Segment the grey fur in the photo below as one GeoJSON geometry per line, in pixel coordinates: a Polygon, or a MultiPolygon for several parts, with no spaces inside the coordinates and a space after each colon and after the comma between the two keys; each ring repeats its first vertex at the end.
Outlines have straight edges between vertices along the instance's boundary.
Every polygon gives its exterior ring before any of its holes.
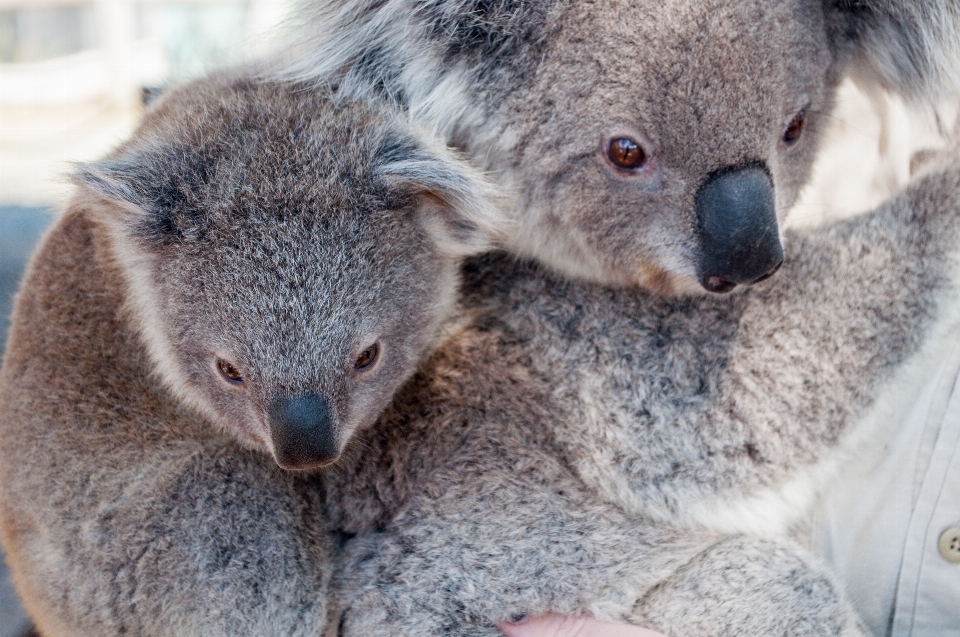
{"type": "Polygon", "coordinates": [[[960,152],[873,213],[826,228],[793,233],[783,275],[733,297],[675,300],[563,281],[536,268],[495,259],[483,265],[477,304],[487,306],[476,326],[443,345],[381,421],[327,475],[327,508],[344,533],[352,534],[340,571],[340,635],[495,635],[494,623],[517,614],[554,611],[641,622],[674,635],[856,635],[857,620],[830,574],[785,536],[829,472],[830,463],[859,445],[857,422],[896,370],[908,362],[941,319],[956,311],[960,250],[960,152]],[[798,476],[806,492],[796,494],[798,476]]]}
{"type": "Polygon", "coordinates": [[[164,98],[150,111],[134,137],[105,160],[77,170],[78,194],[43,241],[18,296],[0,380],[0,517],[4,546],[26,607],[44,635],[316,635],[324,624],[329,547],[320,492],[308,475],[281,471],[272,460],[270,396],[308,392],[328,397],[341,448],[355,431],[371,424],[423,357],[441,340],[455,311],[461,257],[485,249],[500,220],[484,176],[396,114],[362,105],[332,102],[313,92],[233,74],[199,82],[164,98]],[[353,359],[373,333],[383,344],[378,364],[361,377],[353,373],[353,359]],[[244,373],[242,388],[219,376],[215,357],[229,358],[244,373]]]}
{"type": "Polygon", "coordinates": [[[255,83],[241,77],[226,87],[215,79],[164,101],[129,143],[109,158],[76,171],[75,181],[115,202],[113,206],[95,207],[113,240],[113,251],[129,282],[127,304],[169,389],[246,445],[271,453],[269,405],[273,396],[309,393],[324,396],[329,402],[341,449],[355,429],[369,427],[440,335],[442,326],[454,311],[459,257],[487,249],[498,218],[491,189],[479,172],[377,109],[356,105],[332,106],[320,96],[299,95],[302,87],[255,83]],[[241,369],[248,386],[241,392],[225,390],[216,370],[215,355],[241,369]],[[352,363],[359,351],[378,340],[384,350],[373,373],[353,374],[352,363]]]}
{"type": "Polygon", "coordinates": [[[914,103],[921,103],[932,98],[948,96],[960,86],[960,5],[954,0],[912,1],[894,0],[832,0],[843,21],[840,34],[854,55],[851,64],[853,76],[866,85],[874,84],[897,93],[914,103]]]}
{"type": "MultiPolygon", "coordinates": [[[[819,2],[689,2],[666,5],[556,3],[422,4],[423,25],[406,4],[336,5],[349,47],[314,48],[303,67],[349,96],[386,95],[497,174],[523,211],[509,247],[576,276],[613,283],[637,283],[665,292],[689,292],[696,249],[690,216],[696,191],[707,175],[726,166],[762,161],[773,175],[781,211],[794,199],[814,157],[820,125],[815,116],[800,145],[781,152],[776,142],[799,107],[826,113],[840,75],[858,50],[848,28],[851,13],[823,11],[819,2]],[[651,146],[659,167],[634,180],[611,172],[597,151],[601,138],[634,133],[651,146]]],[[[159,385],[148,372],[173,349],[141,337],[148,322],[140,305],[124,308],[127,267],[117,267],[113,234],[142,242],[199,231],[191,215],[173,216],[141,235],[100,222],[105,209],[134,219],[157,202],[155,175],[136,174],[132,185],[122,154],[80,176],[99,193],[123,201],[80,200],[49,237],[21,296],[11,345],[0,381],[0,472],[3,533],[30,610],[50,634],[310,634],[324,621],[327,543],[319,487],[311,478],[279,472],[265,455],[237,446],[235,436],[264,451],[265,441],[248,437],[164,371],[159,385]],[[193,412],[197,407],[232,436],[219,436],[193,412]]],[[[685,509],[690,497],[774,483],[810,464],[823,447],[814,435],[767,464],[765,450],[746,435],[767,424],[731,407],[730,401],[756,402],[753,387],[700,385],[702,370],[653,367],[652,401],[672,387],[707,393],[681,423],[694,433],[647,468],[627,460],[633,444],[604,436],[605,406],[556,395],[536,360],[539,340],[499,342],[500,333],[524,335],[572,315],[567,300],[552,318],[530,301],[530,315],[504,310],[439,354],[425,376],[439,396],[432,406],[401,401],[386,422],[410,427],[422,450],[403,454],[369,478],[344,470],[352,489],[331,519],[363,535],[350,550],[356,583],[373,582],[369,595],[401,604],[397,617],[487,633],[507,597],[517,609],[587,610],[669,626],[678,620],[669,601],[717,575],[716,561],[765,559],[756,569],[725,569],[745,583],[730,603],[781,604],[784,612],[749,616],[761,626],[807,609],[813,627],[850,626],[850,616],[827,578],[793,545],[652,524],[637,526],[637,519],[660,516],[691,525],[707,515],[685,509]],[[598,462],[572,463],[561,435],[579,421],[541,421],[545,409],[581,410],[596,437],[582,441],[598,462]],[[484,471],[451,462],[435,470],[449,444],[477,445],[479,462],[513,439],[532,444],[502,452],[507,469],[484,471]],[[493,395],[471,389],[467,406],[457,402],[474,369],[500,375],[493,395]],[[667,455],[688,453],[705,459],[702,470],[676,473],[667,455]],[[450,549],[466,538],[482,550],[457,554],[464,568],[449,565],[450,549]],[[535,533],[512,547],[510,541],[539,520],[556,534],[535,533]],[[797,572],[809,586],[780,588],[783,573],[797,572]],[[745,438],[710,439],[721,421],[745,438]],[[511,353],[518,359],[503,373],[493,357],[511,353]],[[434,614],[415,596],[436,590],[434,614]],[[485,505],[499,501],[516,508],[516,518],[485,505]],[[427,582],[417,591],[389,587],[395,582],[427,582]],[[475,337],[477,360],[458,358],[475,337]],[[464,573],[493,574],[486,580],[460,579],[464,573]],[[477,532],[449,538],[447,528],[477,532]],[[531,546],[543,559],[525,561],[531,546]],[[595,533],[601,543],[576,543],[595,533]],[[551,590],[526,585],[546,580],[551,590]]],[[[684,317],[703,326],[705,369],[723,377],[725,340],[742,325],[737,308],[763,314],[790,306],[767,284],[754,294],[723,301],[692,301],[684,317]]],[[[190,125],[150,137],[153,116],[134,150],[172,167],[189,206],[206,198],[193,187],[201,170],[162,138],[190,136],[190,125]]],[[[882,312],[851,324],[867,330],[922,322],[937,275],[933,265],[901,292],[920,295],[904,316],[882,312]]],[[[806,295],[840,276],[825,266],[831,251],[847,248],[842,229],[821,249],[808,243],[793,249],[796,269],[811,268],[806,295]]],[[[270,153],[256,182],[281,197],[333,183],[332,198],[343,196],[342,181],[295,178],[268,168],[285,153],[270,153]]],[[[451,224],[442,213],[425,227],[453,257],[476,249],[478,221],[451,224]]],[[[587,349],[588,366],[555,388],[583,386],[585,396],[630,374],[587,349]]],[[[297,384],[338,352],[326,342],[292,359],[273,357],[270,363],[297,384]]],[[[866,403],[871,385],[868,379],[824,396],[856,399],[847,414],[835,403],[814,404],[838,428],[866,403]]],[[[441,213],[463,205],[455,185],[483,180],[445,177],[418,200],[427,207],[439,196],[441,213]]],[[[218,100],[200,94],[193,106],[169,98],[154,111],[177,119],[181,110],[215,118],[218,100]]],[[[537,297],[543,285],[565,286],[548,275],[521,273],[512,291],[537,297]]],[[[330,104],[318,97],[316,103],[299,102],[285,121],[323,120],[330,104]]],[[[585,302],[616,305],[624,293],[573,285],[585,302]]],[[[653,340],[697,355],[668,321],[653,340]]],[[[884,369],[917,345],[904,336],[884,360],[867,361],[884,369]]],[[[798,364],[789,348],[759,362],[775,370],[798,364]]],[[[258,296],[274,291],[282,266],[256,286],[258,296]]],[[[377,621],[355,602],[346,622],[377,621]]],[[[380,282],[381,271],[359,268],[351,279],[380,282]]],[[[799,367],[789,390],[811,397],[799,367]]],[[[817,329],[843,325],[827,306],[817,329]]],[[[936,4],[933,16],[950,25],[949,4],[936,4]]],[[[952,41],[930,43],[951,64],[952,41]]],[[[535,337],[564,341],[564,325],[535,337]]],[[[633,397],[615,406],[634,422],[633,397]]],[[[368,164],[338,147],[331,157],[368,164]]],[[[405,240],[390,234],[387,249],[403,249],[405,240]]],[[[657,426],[674,424],[668,403],[657,426]]],[[[272,120],[255,107],[256,129],[272,120]]],[[[380,185],[389,191],[394,172],[384,170],[380,185]]],[[[252,288],[232,279],[231,296],[252,288]]],[[[356,327],[355,316],[341,315],[344,330],[356,327]]],[[[204,149],[206,140],[193,138],[184,149],[204,149]]],[[[878,237],[863,230],[862,250],[878,237]]],[[[779,398],[792,410],[792,392],[782,391],[779,398]]],[[[704,621],[724,623],[716,613],[703,612],[704,621]]],[[[698,599],[727,601],[717,590],[698,599]]],[[[297,167],[317,159],[301,152],[297,167]]],[[[303,315],[318,300],[304,298],[303,315]]],[[[622,344],[635,343],[632,325],[622,344]]],[[[243,140],[232,149],[247,158],[243,140]]]]}
{"type": "Polygon", "coordinates": [[[850,71],[864,84],[898,91],[917,103],[960,92],[960,7],[955,0],[679,0],[670,2],[531,0],[307,0],[304,5],[306,38],[280,72],[335,87],[347,94],[378,95],[404,104],[414,117],[434,126],[498,176],[503,187],[517,195],[518,231],[509,235],[509,250],[538,260],[564,274],[612,284],[637,284],[667,294],[701,291],[693,271],[701,258],[693,216],[694,198],[700,185],[714,171],[747,163],[766,163],[774,179],[778,210],[787,210],[807,178],[840,77],[850,71]],[[642,174],[626,176],[610,169],[602,157],[601,141],[621,133],[635,136],[655,160],[642,174]],[[788,122],[803,107],[810,118],[805,139],[788,151],[776,144],[788,122]]]}

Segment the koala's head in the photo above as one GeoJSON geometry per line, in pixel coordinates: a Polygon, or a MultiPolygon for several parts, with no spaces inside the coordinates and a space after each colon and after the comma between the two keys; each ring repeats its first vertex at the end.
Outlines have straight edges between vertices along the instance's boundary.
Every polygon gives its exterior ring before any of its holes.
{"type": "MultiPolygon", "coordinates": [[[[448,124],[451,136],[521,194],[517,229],[510,237],[510,248],[572,275],[609,283],[637,284],[666,293],[722,292],[771,276],[783,259],[778,224],[807,179],[838,82],[847,73],[872,86],[898,91],[918,102],[936,95],[940,86],[956,82],[960,59],[960,7],[955,0],[690,0],[522,1],[434,0],[417,4],[416,12],[403,2],[381,3],[364,13],[342,10],[365,2],[340,0],[341,13],[327,10],[328,24],[312,45],[324,54],[349,49],[353,37],[364,52],[340,55],[342,84],[354,91],[371,75],[388,86],[418,115],[448,124]],[[391,27],[421,34],[422,41],[391,36],[391,27]]],[[[331,65],[314,56],[306,61],[330,72],[331,65]]]]}
{"type": "MultiPolygon", "coordinates": [[[[611,0],[601,3],[573,2],[548,21],[552,28],[530,78],[502,101],[492,116],[502,123],[495,137],[480,143],[495,148],[507,175],[524,195],[520,229],[512,235],[512,248],[574,275],[607,282],[636,283],[664,293],[723,292],[765,279],[775,272],[783,260],[779,224],[808,178],[838,83],[854,56],[880,56],[876,41],[890,25],[878,12],[896,3],[744,0],[674,0],[666,3],[611,0]]],[[[926,34],[911,30],[907,20],[903,32],[891,28],[885,53],[900,45],[920,48],[926,34]]],[[[904,89],[916,87],[922,80],[914,74],[904,89]]],[[[855,66],[865,76],[877,67],[855,66]]],[[[904,76],[914,70],[907,61],[904,76]]]]}
{"type": "Polygon", "coordinates": [[[501,227],[492,189],[480,172],[400,118],[361,104],[335,103],[287,85],[226,78],[198,83],[165,98],[148,115],[133,139],[105,160],[79,169],[74,178],[86,192],[92,217],[106,228],[113,256],[127,278],[128,310],[140,328],[160,377],[175,395],[247,445],[267,451],[285,468],[313,468],[334,461],[353,432],[371,424],[440,336],[455,307],[461,257],[486,249],[501,227]]]}

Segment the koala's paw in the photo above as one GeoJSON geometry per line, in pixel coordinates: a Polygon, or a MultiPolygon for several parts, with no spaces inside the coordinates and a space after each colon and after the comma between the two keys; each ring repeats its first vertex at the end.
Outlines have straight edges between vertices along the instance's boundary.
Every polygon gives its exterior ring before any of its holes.
{"type": "Polygon", "coordinates": [[[766,637],[772,635],[795,637],[862,637],[864,633],[859,626],[859,620],[831,577],[792,545],[746,538],[734,538],[722,542],[701,554],[651,591],[638,603],[631,621],[671,635],[690,637],[766,637]]]}

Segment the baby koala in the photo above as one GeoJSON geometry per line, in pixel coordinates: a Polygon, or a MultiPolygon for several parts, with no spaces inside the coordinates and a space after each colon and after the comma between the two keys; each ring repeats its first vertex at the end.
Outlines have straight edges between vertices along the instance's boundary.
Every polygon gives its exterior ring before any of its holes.
{"type": "Polygon", "coordinates": [[[149,115],[133,139],[104,161],[80,168],[74,177],[83,190],[77,205],[106,235],[113,260],[125,277],[124,304],[149,353],[151,363],[174,396],[245,445],[271,453],[282,468],[305,469],[332,463],[354,431],[370,426],[440,335],[442,324],[454,311],[460,258],[485,248],[496,223],[490,188],[479,175],[445,149],[364,105],[336,106],[283,85],[239,80],[201,83],[169,99],[149,115]]]}
{"type": "Polygon", "coordinates": [[[374,423],[394,394],[442,337],[457,311],[460,262],[485,248],[502,229],[494,191],[481,173],[397,115],[366,104],[330,101],[316,92],[235,73],[204,80],[164,97],[146,116],[133,136],[106,159],[77,169],[78,192],[35,254],[17,300],[0,380],[0,510],[4,542],[21,596],[42,634],[237,634],[252,626],[256,634],[310,635],[323,623],[327,546],[316,493],[307,477],[276,469],[313,469],[333,462],[354,433],[374,423]]]}
{"type": "Polygon", "coordinates": [[[860,635],[857,619],[835,579],[788,536],[838,465],[884,435],[858,422],[868,409],[910,377],[912,361],[936,360],[950,327],[960,322],[960,149],[873,213],[828,227],[791,232],[783,274],[735,295],[677,299],[562,280],[536,267],[496,259],[475,263],[470,301],[483,308],[474,326],[443,345],[373,429],[327,473],[327,511],[348,538],[336,584],[338,613],[330,625],[341,637],[417,635],[496,636],[495,622],[550,611],[634,622],[671,635],[691,637],[860,635]]]}

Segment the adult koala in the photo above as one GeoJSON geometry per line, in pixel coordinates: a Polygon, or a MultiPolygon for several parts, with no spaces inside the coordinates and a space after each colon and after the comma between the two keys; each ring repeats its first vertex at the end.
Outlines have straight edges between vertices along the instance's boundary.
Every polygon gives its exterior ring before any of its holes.
{"type": "Polygon", "coordinates": [[[517,194],[517,231],[511,234],[508,250],[535,259],[567,275],[610,284],[637,284],[662,293],[721,292],[765,278],[783,259],[777,225],[807,179],[840,78],[850,72],[864,85],[896,91],[914,102],[924,102],[960,85],[960,6],[953,0],[674,0],[669,2],[532,0],[487,2],[478,0],[312,0],[305,29],[310,36],[285,71],[321,83],[334,83],[348,93],[380,94],[404,103],[415,116],[428,121],[499,177],[501,185],[517,194]]]}
{"type": "Polygon", "coordinates": [[[477,304],[490,303],[473,327],[445,344],[381,421],[327,475],[327,511],[348,537],[337,587],[340,637],[496,635],[495,623],[515,615],[553,611],[638,623],[671,634],[691,637],[859,635],[861,631],[837,581],[788,536],[841,463],[884,434],[876,420],[860,418],[921,366],[937,360],[960,320],[960,147],[875,212],[827,227],[791,232],[783,274],[737,295],[679,299],[562,280],[536,267],[497,259],[479,267],[477,304]]]}

